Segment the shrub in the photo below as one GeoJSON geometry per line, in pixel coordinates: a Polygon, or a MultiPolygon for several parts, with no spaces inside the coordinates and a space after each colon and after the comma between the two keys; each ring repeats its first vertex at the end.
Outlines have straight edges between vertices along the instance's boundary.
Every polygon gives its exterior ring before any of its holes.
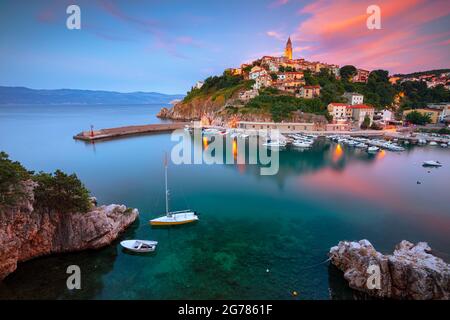
{"type": "Polygon", "coordinates": [[[430,122],[431,122],[431,120],[429,116],[425,114],[423,115],[420,113],[416,111],[412,111],[406,115],[406,120],[414,124],[420,125],[424,125],[430,122]]]}
{"type": "Polygon", "coordinates": [[[68,175],[57,169],[54,174],[45,173],[41,172],[33,177],[33,180],[37,182],[38,184],[34,191],[35,195],[35,206],[41,209],[52,210],[64,213],[75,212],[86,212],[90,209],[91,205],[89,198],[89,192],[75,174],[68,175]]]}
{"type": "Polygon", "coordinates": [[[19,162],[15,162],[10,160],[8,155],[4,152],[0,152],[0,205],[14,205],[25,195],[25,191],[24,187],[23,182],[30,179],[32,172],[28,172],[19,162]]]}

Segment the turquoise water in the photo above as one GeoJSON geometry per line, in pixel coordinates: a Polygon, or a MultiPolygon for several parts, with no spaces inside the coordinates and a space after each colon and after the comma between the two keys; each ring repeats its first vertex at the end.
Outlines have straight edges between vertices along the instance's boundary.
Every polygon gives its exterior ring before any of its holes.
{"type": "Polygon", "coordinates": [[[170,165],[169,176],[172,210],[190,208],[200,212],[200,221],[196,224],[166,229],[152,229],[146,222],[164,211],[163,156],[174,145],[169,134],[158,134],[87,144],[73,140],[72,136],[92,124],[97,128],[133,124],[160,122],[155,116],[160,106],[0,106],[0,148],[32,170],[52,171],[58,168],[68,172],[75,172],[102,204],[122,203],[139,209],[140,217],[114,244],[101,250],[44,257],[24,263],[0,285],[0,298],[115,299],[294,299],[290,293],[294,290],[299,293],[298,299],[352,298],[340,274],[326,264],[310,267],[326,259],[328,250],[340,240],[358,240],[367,237],[381,252],[391,252],[395,244],[404,239],[412,241],[427,241],[448,262],[450,251],[450,212],[448,199],[450,183],[450,150],[437,147],[415,147],[402,153],[384,152],[374,156],[353,148],[341,147],[322,139],[309,151],[286,150],[280,153],[280,172],[274,176],[259,176],[259,167],[252,165],[170,165]],[[131,238],[159,240],[157,252],[145,256],[126,253],[119,245],[120,240],[131,238]],[[66,288],[66,267],[72,264],[80,265],[82,272],[82,290],[70,292],[66,288]],[[426,169],[421,166],[422,160],[440,160],[445,166],[438,169],[426,169]]]}

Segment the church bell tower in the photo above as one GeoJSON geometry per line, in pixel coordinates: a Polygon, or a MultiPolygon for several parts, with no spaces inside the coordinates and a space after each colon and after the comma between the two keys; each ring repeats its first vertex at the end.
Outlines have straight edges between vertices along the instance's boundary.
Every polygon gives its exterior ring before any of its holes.
{"type": "Polygon", "coordinates": [[[292,49],[292,43],[290,38],[289,36],[287,43],[286,42],[285,53],[285,57],[290,60],[292,60],[293,56],[292,49]]]}

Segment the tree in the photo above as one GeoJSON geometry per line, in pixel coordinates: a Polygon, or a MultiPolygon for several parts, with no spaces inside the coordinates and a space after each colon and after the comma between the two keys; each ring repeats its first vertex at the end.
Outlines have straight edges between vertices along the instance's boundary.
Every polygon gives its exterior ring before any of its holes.
{"type": "Polygon", "coordinates": [[[30,179],[31,175],[31,172],[28,172],[19,162],[15,162],[10,160],[8,155],[4,152],[0,152],[0,205],[13,205],[17,203],[22,197],[26,195],[25,188],[23,182],[30,179]]]}
{"type": "Polygon", "coordinates": [[[89,197],[89,192],[75,174],[68,175],[57,169],[54,174],[44,173],[42,172],[38,174],[33,178],[39,185],[34,189],[36,206],[41,209],[55,211],[63,213],[86,212],[90,209],[91,205],[89,197]]]}
{"type": "Polygon", "coordinates": [[[304,78],[306,85],[318,85],[319,83],[318,79],[312,75],[312,74],[310,70],[304,70],[304,78]]]}
{"type": "Polygon", "coordinates": [[[430,116],[426,114],[422,114],[417,111],[412,111],[406,115],[406,120],[411,123],[419,125],[424,125],[431,122],[431,120],[430,116]]]}
{"type": "Polygon", "coordinates": [[[384,70],[375,70],[370,73],[367,84],[360,89],[365,96],[365,101],[370,104],[379,109],[384,108],[391,105],[393,102],[395,94],[395,90],[389,81],[388,71],[384,70]]]}
{"type": "Polygon", "coordinates": [[[360,129],[365,129],[369,128],[371,121],[369,116],[367,114],[364,118],[364,120],[360,127],[362,128],[360,129]]]}
{"type": "Polygon", "coordinates": [[[352,65],[346,65],[340,68],[340,75],[342,80],[346,81],[350,81],[351,78],[357,74],[357,68],[352,65]]]}
{"type": "Polygon", "coordinates": [[[278,77],[276,73],[270,73],[271,79],[274,81],[276,81],[278,77]]]}

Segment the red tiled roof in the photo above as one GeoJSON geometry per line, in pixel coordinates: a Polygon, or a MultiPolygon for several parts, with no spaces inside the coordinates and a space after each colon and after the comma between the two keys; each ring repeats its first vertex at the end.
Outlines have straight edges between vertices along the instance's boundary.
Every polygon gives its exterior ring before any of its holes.
{"type": "Polygon", "coordinates": [[[349,105],[348,108],[357,109],[375,109],[371,106],[369,106],[364,104],[361,104],[357,105],[349,105]]]}

